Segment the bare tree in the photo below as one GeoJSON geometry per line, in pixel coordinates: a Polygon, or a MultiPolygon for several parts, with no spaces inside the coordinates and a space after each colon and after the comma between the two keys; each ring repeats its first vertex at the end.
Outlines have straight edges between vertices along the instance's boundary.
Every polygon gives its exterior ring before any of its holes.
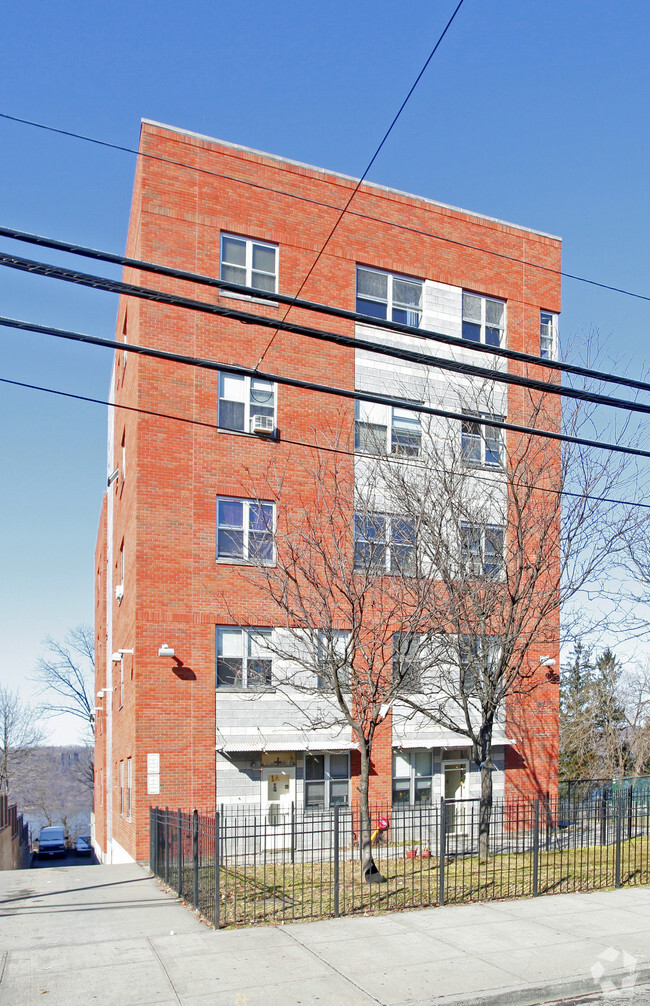
{"type": "Polygon", "coordinates": [[[69,714],[83,720],[91,739],[94,734],[94,635],[92,627],[84,624],[69,629],[63,643],[48,637],[43,642],[48,652],[38,660],[35,672],[35,679],[40,685],[44,698],[42,709],[45,714],[54,715],[69,714]]]}
{"type": "Polygon", "coordinates": [[[0,792],[7,793],[11,791],[14,774],[27,760],[32,750],[43,742],[43,733],[38,722],[38,712],[22,701],[19,692],[7,689],[0,685],[0,792]]]}

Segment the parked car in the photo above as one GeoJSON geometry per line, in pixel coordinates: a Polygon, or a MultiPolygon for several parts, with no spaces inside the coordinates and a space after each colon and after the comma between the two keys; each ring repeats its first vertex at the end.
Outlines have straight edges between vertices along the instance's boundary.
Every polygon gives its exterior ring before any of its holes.
{"type": "Polygon", "coordinates": [[[66,846],[66,838],[64,828],[60,826],[49,826],[41,829],[38,844],[38,854],[39,858],[43,858],[55,856],[65,856],[67,851],[66,846]]]}
{"type": "Polygon", "coordinates": [[[91,836],[79,836],[76,840],[74,848],[77,855],[91,856],[92,851],[91,836]]]}

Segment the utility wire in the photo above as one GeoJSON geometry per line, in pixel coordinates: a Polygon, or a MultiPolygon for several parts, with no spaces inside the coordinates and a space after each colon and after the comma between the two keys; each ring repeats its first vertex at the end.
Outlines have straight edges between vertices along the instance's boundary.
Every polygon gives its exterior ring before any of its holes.
{"type": "MultiPolygon", "coordinates": [[[[29,390],[37,391],[78,401],[105,406],[109,408],[160,418],[216,430],[225,433],[233,433],[228,430],[220,431],[214,423],[124,404],[33,384],[0,377],[0,383],[29,390]]],[[[645,503],[559,489],[517,481],[517,487],[556,495],[605,503],[645,509],[650,509],[650,503],[645,503]]],[[[360,457],[359,453],[339,447],[332,447],[288,438],[283,435],[280,443],[314,450],[325,453],[332,453],[355,458],[360,457]]],[[[494,485],[503,485],[503,481],[483,474],[471,468],[471,478],[494,485]]],[[[452,469],[437,469],[441,473],[467,477],[468,471],[459,472],[452,469]]],[[[417,466],[418,462],[414,459],[399,457],[400,464],[417,466]]]]}
{"type": "Polygon", "coordinates": [[[457,337],[388,320],[371,317],[358,312],[248,287],[196,273],[104,251],[7,227],[0,226],[0,236],[27,243],[88,258],[173,278],[269,302],[287,304],[298,308],[360,323],[367,327],[396,332],[420,339],[468,349],[479,354],[494,356],[606,383],[613,383],[650,393],[650,383],[564,362],[543,358],[504,347],[464,342],[457,337]]]}
{"type": "Polygon", "coordinates": [[[0,326],[42,334],[145,356],[214,371],[256,378],[270,382],[357,401],[368,401],[392,407],[405,408],[413,412],[461,422],[473,419],[484,426],[536,437],[650,459],[650,452],[637,448],[578,437],[564,433],[549,431],[512,423],[493,416],[471,416],[466,413],[440,409],[407,399],[365,391],[352,390],[270,373],[237,364],[227,364],[210,360],[70,331],[0,316],[0,326]]]}
{"type": "MultiPolygon", "coordinates": [[[[104,147],[213,177],[220,178],[264,191],[286,196],[291,199],[338,211],[342,208],[331,203],[243,178],[204,168],[182,161],[157,155],[134,148],[118,144],[6,113],[0,112],[0,118],[104,147]]],[[[433,232],[424,230],[348,208],[348,214],[373,222],[388,224],[392,227],[420,236],[428,237],[532,268],[650,303],[650,296],[582,276],[516,256],[486,248],[433,232]]],[[[219,154],[239,159],[238,155],[231,154],[222,148],[219,154]]],[[[327,185],[340,184],[328,178],[327,185]]],[[[475,215],[471,211],[463,210],[468,215],[475,215]]],[[[317,177],[315,181],[326,181],[317,177]]],[[[401,193],[408,196],[413,194],[401,193]]]]}
{"type": "Polygon", "coordinates": [[[612,397],[503,371],[481,367],[472,364],[388,345],[313,328],[292,322],[275,320],[265,315],[259,315],[119,281],[113,280],[0,252],[0,265],[93,288],[226,318],[263,328],[274,328],[326,342],[330,342],[356,350],[363,349],[375,354],[468,376],[477,377],[483,380],[522,387],[539,392],[643,414],[650,414],[650,405],[612,397]]]}
{"type": "MultiPolygon", "coordinates": [[[[342,219],[367,176],[389,136],[448,31],[464,1],[460,0],[408,92],[371,158],[363,173],[357,182],[332,227],[294,296],[298,298],[316,267],[342,219]]],[[[267,353],[270,349],[280,329],[278,327],[273,334],[257,363],[257,368],[261,365],[267,353]]],[[[291,309],[289,305],[282,319],[286,320],[291,309]]]]}

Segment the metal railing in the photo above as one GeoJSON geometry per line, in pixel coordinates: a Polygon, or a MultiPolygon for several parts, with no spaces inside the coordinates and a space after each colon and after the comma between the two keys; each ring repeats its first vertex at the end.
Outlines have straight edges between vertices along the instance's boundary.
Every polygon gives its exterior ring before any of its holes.
{"type": "Polygon", "coordinates": [[[383,818],[388,827],[377,831],[373,856],[385,883],[368,885],[361,876],[358,809],[343,806],[317,811],[292,806],[290,811],[270,818],[259,807],[223,807],[210,815],[158,808],[150,809],[150,869],[216,927],[298,920],[455,903],[599,889],[650,882],[650,798],[632,799],[629,792],[580,801],[544,800],[493,803],[487,847],[479,845],[479,801],[473,800],[372,808],[373,826],[383,818]]]}

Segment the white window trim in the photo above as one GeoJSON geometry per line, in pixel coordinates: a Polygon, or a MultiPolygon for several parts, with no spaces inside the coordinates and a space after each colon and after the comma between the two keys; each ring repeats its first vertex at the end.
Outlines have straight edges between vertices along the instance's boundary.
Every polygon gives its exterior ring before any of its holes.
{"type": "Polygon", "coordinates": [[[221,495],[216,497],[216,561],[221,564],[248,564],[270,566],[275,565],[276,504],[272,501],[248,499],[236,497],[230,497],[221,495]],[[242,529],[243,552],[242,556],[219,555],[219,502],[238,503],[243,504],[243,525],[242,529]],[[272,506],[272,525],[270,530],[272,547],[272,557],[263,563],[250,558],[250,508],[259,505],[272,506]]]}
{"type": "Polygon", "coordinates": [[[250,661],[256,659],[250,656],[252,637],[263,634],[271,636],[273,628],[257,626],[243,629],[236,626],[224,625],[217,625],[215,633],[215,683],[217,692],[222,691],[253,691],[257,692],[268,691],[273,688],[273,670],[274,657],[271,651],[267,659],[271,659],[271,683],[258,686],[248,685],[248,666],[250,661]],[[218,639],[220,632],[239,633],[241,637],[242,683],[238,685],[219,684],[218,675],[219,650],[218,639]]]}
{"type": "Polygon", "coordinates": [[[350,757],[348,751],[333,751],[331,752],[305,752],[304,761],[304,776],[303,780],[304,792],[304,805],[306,810],[312,811],[326,810],[335,805],[331,801],[331,783],[347,781],[347,803],[337,805],[346,807],[350,807],[350,757]],[[307,760],[308,756],[324,758],[324,775],[322,779],[307,779],[307,760]],[[331,755],[337,756],[342,755],[347,756],[347,776],[345,780],[341,777],[332,777],[330,769],[330,761],[331,755]],[[324,784],[324,804],[307,804],[307,795],[309,783],[324,784]]]}
{"type": "MultiPolygon", "coordinates": [[[[356,269],[355,305],[356,313],[365,314],[358,309],[359,292],[358,287],[358,280],[359,270],[373,273],[388,277],[386,300],[366,294],[361,294],[361,299],[380,304],[386,304],[387,314],[386,320],[393,321],[393,312],[396,306],[398,310],[406,309],[394,304],[393,295],[393,284],[394,280],[409,282],[420,286],[421,298],[417,325],[412,325],[413,328],[422,328],[424,280],[416,277],[391,272],[358,263],[356,269]]],[[[383,320],[373,315],[365,315],[379,321],[383,320]]]]}
{"type": "Polygon", "coordinates": [[[466,321],[470,324],[480,324],[480,344],[489,345],[486,341],[486,328],[493,328],[498,326],[491,325],[487,325],[486,318],[486,304],[489,302],[500,304],[503,308],[503,322],[500,330],[501,334],[499,343],[499,347],[505,347],[507,342],[507,302],[499,298],[477,293],[473,291],[463,289],[462,296],[467,295],[479,299],[481,303],[481,321],[478,323],[475,319],[465,318],[464,314],[463,301],[461,296],[461,341],[471,347],[473,340],[465,339],[462,334],[462,323],[466,321]]]}
{"type": "Polygon", "coordinates": [[[487,570],[488,558],[487,548],[489,535],[495,531],[500,531],[502,536],[502,547],[505,551],[505,526],[501,524],[481,524],[464,521],[460,523],[460,554],[462,566],[465,572],[473,575],[489,577],[497,579],[503,575],[505,568],[505,555],[503,550],[499,558],[498,566],[493,570],[487,570]],[[479,538],[480,551],[476,554],[464,547],[463,530],[470,532],[475,532],[479,538]]]}
{"type": "Polygon", "coordinates": [[[432,749],[408,749],[394,748],[393,753],[391,790],[392,804],[393,808],[398,810],[400,806],[431,806],[433,802],[433,783],[436,775],[432,749]],[[404,758],[409,757],[409,801],[407,805],[394,800],[394,788],[396,780],[406,780],[406,776],[394,776],[395,769],[394,758],[398,753],[404,758]],[[429,779],[431,791],[430,801],[420,801],[416,802],[415,797],[416,788],[415,783],[417,779],[429,779]],[[430,758],[431,774],[418,776],[415,769],[415,757],[419,754],[427,754],[430,758]]]}
{"type": "MultiPolygon", "coordinates": [[[[355,514],[354,537],[354,566],[355,570],[363,572],[370,570],[370,566],[363,565],[357,566],[356,561],[356,545],[358,541],[370,544],[383,545],[384,549],[383,574],[394,575],[401,573],[399,569],[392,570],[393,532],[393,521],[408,521],[412,519],[403,515],[374,512],[365,514],[355,514]],[[357,534],[356,521],[357,516],[361,519],[383,518],[385,534],[383,540],[376,538],[371,540],[359,537],[357,534]]],[[[413,553],[415,553],[415,542],[412,546],[413,553]]]]}
{"type": "Polygon", "coordinates": [[[505,417],[495,414],[464,411],[465,421],[479,424],[482,428],[479,437],[481,452],[480,461],[474,461],[465,457],[462,445],[464,437],[475,437],[476,434],[465,433],[461,426],[461,454],[464,465],[469,468],[486,468],[494,470],[500,469],[503,464],[504,440],[502,429],[495,427],[488,427],[499,444],[499,461],[495,463],[486,459],[486,449],[485,420],[504,421],[505,417]]]}
{"type": "MultiPolygon", "coordinates": [[[[279,278],[279,246],[271,242],[251,237],[227,232],[221,232],[220,239],[220,267],[219,276],[223,279],[222,270],[224,265],[228,266],[232,263],[225,263],[223,256],[223,239],[229,239],[245,242],[245,261],[246,281],[243,285],[252,288],[252,270],[253,249],[254,245],[273,250],[275,255],[274,291],[263,291],[270,294],[278,292],[279,278]]],[[[274,307],[279,307],[276,302],[252,295],[228,290],[220,290],[220,296],[233,298],[274,307]]]]}
{"type": "Polygon", "coordinates": [[[558,355],[559,344],[558,335],[558,317],[557,313],[552,312],[540,309],[540,359],[558,360],[558,355]],[[543,331],[543,316],[546,316],[550,320],[546,323],[551,325],[550,346],[550,350],[545,351],[543,340],[549,340],[549,336],[543,331]]]}
{"type": "MultiPolygon", "coordinates": [[[[256,436],[251,432],[252,416],[256,414],[251,403],[251,376],[242,375],[244,386],[244,402],[239,404],[244,404],[244,428],[239,430],[220,425],[220,407],[221,401],[227,402],[236,400],[225,398],[222,394],[223,378],[235,378],[239,376],[220,371],[217,404],[217,420],[218,428],[230,433],[256,436]]],[[[273,437],[277,431],[277,411],[278,385],[272,381],[266,383],[273,383],[273,437]]]]}
{"type": "Polygon", "coordinates": [[[133,784],[132,761],[132,757],[127,757],[127,790],[126,813],[126,817],[127,821],[131,821],[132,817],[132,790],[133,784]]]}

